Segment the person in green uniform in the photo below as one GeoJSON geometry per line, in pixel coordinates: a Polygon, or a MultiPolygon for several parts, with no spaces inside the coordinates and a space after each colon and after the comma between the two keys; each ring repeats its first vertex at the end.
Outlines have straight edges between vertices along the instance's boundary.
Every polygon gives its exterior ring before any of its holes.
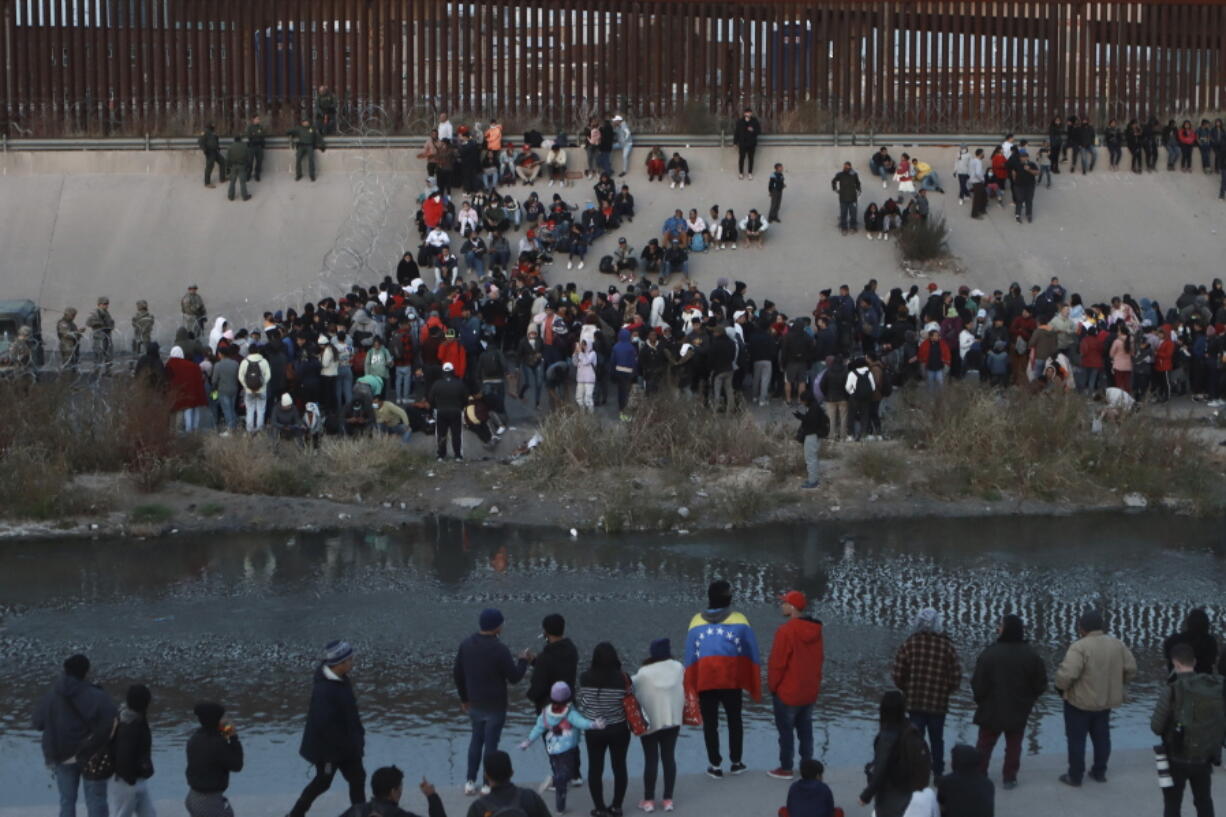
{"type": "Polygon", "coordinates": [[[207,320],[206,306],[204,300],[198,293],[198,287],[194,284],[189,286],[187,292],[181,299],[182,327],[194,336],[199,337],[207,320]]]}
{"type": "Polygon", "coordinates": [[[136,303],[136,312],[131,321],[133,329],[132,346],[133,353],[138,356],[144,355],[151,340],[156,318],[149,311],[147,301],[139,299],[136,303]]]}
{"type": "Polygon", "coordinates": [[[338,103],[337,96],[326,85],[322,85],[319,89],[316,105],[316,113],[317,127],[321,133],[330,134],[336,132],[336,122],[338,103]]]}
{"type": "Polygon", "coordinates": [[[106,374],[110,374],[113,356],[112,335],[115,325],[114,319],[109,312],[109,298],[102,297],[97,300],[97,309],[86,319],[86,327],[91,331],[92,347],[96,373],[100,376],[106,374]]]}
{"type": "Polygon", "coordinates": [[[208,124],[198,139],[198,145],[205,158],[205,163],[204,183],[207,188],[214,188],[215,186],[212,182],[212,173],[214,165],[218,167],[219,176],[222,183],[226,182],[226,170],[220,147],[220,141],[212,124],[208,124]]]}
{"type": "Polygon", "coordinates": [[[303,119],[300,125],[290,130],[289,135],[294,146],[296,158],[295,165],[296,174],[295,181],[302,179],[302,168],[303,160],[307,159],[309,176],[312,182],[316,180],[315,150],[326,151],[324,140],[318,129],[310,124],[309,120],[303,119]]]}
{"type": "Polygon", "coordinates": [[[249,152],[241,137],[235,136],[227,152],[227,164],[230,178],[228,196],[230,201],[235,200],[235,182],[239,181],[242,198],[245,202],[251,198],[248,192],[247,187],[249,152]]]}
{"type": "Polygon", "coordinates": [[[245,136],[249,155],[248,168],[248,178],[259,183],[261,177],[263,157],[265,145],[266,132],[259,115],[255,115],[251,120],[246,130],[245,136]]]}

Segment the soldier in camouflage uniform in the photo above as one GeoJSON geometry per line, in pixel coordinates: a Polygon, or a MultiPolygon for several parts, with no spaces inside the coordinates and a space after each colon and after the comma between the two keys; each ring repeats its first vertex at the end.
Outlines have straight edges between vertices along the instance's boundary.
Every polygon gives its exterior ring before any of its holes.
{"type": "Polygon", "coordinates": [[[308,120],[304,119],[300,125],[290,130],[289,135],[295,150],[295,157],[296,181],[302,179],[302,163],[305,158],[308,163],[308,170],[311,181],[315,181],[316,173],[315,150],[326,151],[326,146],[322,135],[316,127],[312,126],[308,120]]]}
{"type": "Polygon", "coordinates": [[[320,86],[316,106],[316,113],[317,127],[321,133],[332,134],[336,132],[336,128],[338,101],[337,96],[326,86],[320,86]]]}
{"type": "Polygon", "coordinates": [[[248,168],[248,178],[259,183],[261,177],[266,135],[265,129],[261,122],[259,115],[253,117],[246,130],[245,136],[248,148],[249,159],[248,168]]]}
{"type": "Polygon", "coordinates": [[[74,322],[77,312],[76,308],[69,307],[65,310],[61,319],[57,322],[56,331],[58,337],[61,367],[66,370],[76,370],[79,360],[79,344],[81,332],[74,322]]]}
{"type": "Polygon", "coordinates": [[[109,311],[109,299],[105,297],[100,297],[97,303],[97,307],[86,320],[86,327],[91,330],[92,348],[96,371],[100,375],[110,374],[113,356],[112,333],[115,327],[115,322],[109,311]]]}
{"type": "Polygon", "coordinates": [[[10,367],[8,372],[17,377],[28,376],[33,377],[35,373],[33,361],[33,342],[31,326],[23,326],[18,329],[16,337],[10,345],[6,354],[7,362],[10,367]]]}
{"type": "Polygon", "coordinates": [[[133,353],[138,356],[144,355],[152,336],[155,320],[154,316],[149,312],[147,302],[139,299],[136,303],[136,312],[131,321],[133,329],[132,348],[133,353]]]}
{"type": "Polygon", "coordinates": [[[207,319],[205,304],[201,296],[197,293],[197,286],[193,284],[188,287],[188,291],[181,300],[182,327],[198,338],[207,319]]]}

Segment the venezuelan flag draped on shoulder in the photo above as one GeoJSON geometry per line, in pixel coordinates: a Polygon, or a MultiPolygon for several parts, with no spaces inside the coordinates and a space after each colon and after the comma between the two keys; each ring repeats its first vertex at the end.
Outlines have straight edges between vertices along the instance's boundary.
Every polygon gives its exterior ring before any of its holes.
{"type": "Polygon", "coordinates": [[[685,686],[695,692],[718,689],[741,689],[749,692],[756,701],[761,698],[760,659],[758,646],[754,632],[746,616],[729,608],[707,609],[695,615],[691,621],[687,636],[685,654],[685,686]]]}

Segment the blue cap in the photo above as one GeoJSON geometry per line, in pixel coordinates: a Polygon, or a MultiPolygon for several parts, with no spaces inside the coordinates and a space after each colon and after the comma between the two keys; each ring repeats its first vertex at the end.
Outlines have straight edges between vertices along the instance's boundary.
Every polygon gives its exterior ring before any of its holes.
{"type": "Polygon", "coordinates": [[[479,620],[479,629],[483,632],[491,632],[501,627],[504,621],[504,617],[500,610],[493,608],[487,608],[480,613],[479,620]]]}

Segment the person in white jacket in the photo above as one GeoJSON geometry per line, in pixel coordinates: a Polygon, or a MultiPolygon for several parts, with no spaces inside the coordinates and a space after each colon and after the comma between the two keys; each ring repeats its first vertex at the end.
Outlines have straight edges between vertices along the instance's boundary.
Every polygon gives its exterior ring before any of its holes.
{"type": "Polygon", "coordinates": [[[968,182],[970,178],[970,165],[972,158],[968,146],[961,145],[958,156],[954,164],[953,171],[955,177],[958,181],[959,189],[958,195],[959,205],[963,204],[965,198],[969,198],[971,194],[968,182]]]}
{"type": "Polygon", "coordinates": [[[685,701],[683,664],[671,657],[670,639],[662,638],[651,642],[648,659],[632,678],[634,692],[649,725],[649,731],[641,736],[645,762],[644,769],[644,795],[638,809],[649,813],[655,810],[655,788],[658,766],[663,765],[664,774],[662,807],[667,813],[674,810],[673,793],[676,777],[675,748],[684,717],[685,701]]]}
{"type": "Polygon", "coordinates": [[[238,379],[243,389],[246,408],[246,422],[247,430],[253,433],[260,430],[264,424],[267,399],[267,391],[271,376],[271,366],[255,347],[239,366],[238,379]],[[250,371],[254,367],[257,371],[250,371]]]}

